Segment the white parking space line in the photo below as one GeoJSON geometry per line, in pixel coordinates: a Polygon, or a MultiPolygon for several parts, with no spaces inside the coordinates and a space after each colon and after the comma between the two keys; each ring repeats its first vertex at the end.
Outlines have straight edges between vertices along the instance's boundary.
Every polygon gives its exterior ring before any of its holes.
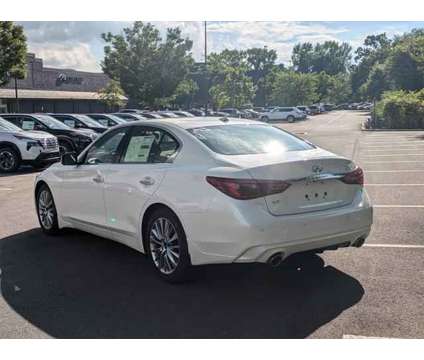
{"type": "Polygon", "coordinates": [[[0,191],[11,191],[14,189],[10,188],[0,188],[0,191]]]}
{"type": "Polygon", "coordinates": [[[414,149],[423,149],[423,145],[419,144],[421,145],[392,145],[394,146],[386,145],[379,145],[363,147],[361,144],[361,149],[364,150],[369,150],[388,149],[393,149],[397,150],[399,149],[403,150],[414,149]]]}
{"type": "MultiPolygon", "coordinates": [[[[407,152],[416,151],[420,151],[424,149],[424,148],[417,148],[419,149],[413,148],[407,149],[391,149],[392,150],[396,150],[396,154],[403,155],[405,155],[404,151],[407,152]]],[[[374,149],[370,150],[361,150],[368,153],[377,153],[382,152],[387,153],[390,149],[374,149]]]]}
{"type": "Polygon", "coordinates": [[[424,186],[424,184],[418,184],[414,183],[408,184],[402,183],[404,184],[397,184],[389,183],[391,184],[381,183],[368,183],[364,185],[367,186],[407,186],[424,186]]]}
{"type": "Polygon", "coordinates": [[[386,248],[401,248],[420,249],[424,249],[424,245],[420,245],[398,244],[380,244],[366,243],[362,246],[365,247],[386,248]]]}
{"type": "Polygon", "coordinates": [[[365,173],[409,173],[420,172],[424,172],[424,169],[418,169],[416,170],[366,170],[365,173]]]}
{"type": "Polygon", "coordinates": [[[386,161],[384,160],[380,161],[363,161],[362,163],[370,164],[373,163],[423,163],[424,161],[422,160],[395,160],[397,161],[388,160],[386,161]]]}
{"type": "Polygon", "coordinates": [[[358,335],[343,334],[342,339],[387,339],[395,339],[395,338],[377,337],[366,336],[358,335]]]}
{"type": "Polygon", "coordinates": [[[378,205],[372,204],[373,208],[424,208],[424,205],[397,205],[393,204],[383,205],[378,205]]]}
{"type": "Polygon", "coordinates": [[[401,154],[379,154],[367,155],[363,155],[361,156],[372,157],[388,157],[405,156],[424,156],[424,153],[418,153],[412,154],[414,153],[409,154],[407,153],[403,153],[401,154]]]}
{"type": "Polygon", "coordinates": [[[379,147],[386,146],[395,146],[393,145],[402,146],[419,146],[424,145],[424,141],[417,141],[397,142],[398,143],[392,142],[375,142],[365,143],[361,141],[360,144],[363,146],[375,146],[373,147],[381,146],[379,147]]]}

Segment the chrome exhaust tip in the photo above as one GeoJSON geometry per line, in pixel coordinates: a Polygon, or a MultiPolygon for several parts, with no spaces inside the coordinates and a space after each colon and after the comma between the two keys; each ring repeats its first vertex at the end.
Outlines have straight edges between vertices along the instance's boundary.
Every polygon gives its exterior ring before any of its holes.
{"type": "Polygon", "coordinates": [[[284,259],[284,253],[280,252],[273,254],[267,261],[268,264],[272,267],[276,267],[280,266],[284,259]]]}
{"type": "Polygon", "coordinates": [[[361,237],[362,238],[358,238],[352,245],[354,247],[358,247],[356,248],[362,247],[365,241],[365,238],[361,237]]]}

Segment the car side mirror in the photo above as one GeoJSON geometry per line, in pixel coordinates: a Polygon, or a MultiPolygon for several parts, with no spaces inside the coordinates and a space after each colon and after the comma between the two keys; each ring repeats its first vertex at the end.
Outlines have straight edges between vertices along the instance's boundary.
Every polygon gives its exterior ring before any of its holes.
{"type": "Polygon", "coordinates": [[[62,155],[61,160],[62,165],[67,166],[77,165],[78,164],[77,157],[75,153],[71,152],[72,153],[66,153],[62,155]]]}

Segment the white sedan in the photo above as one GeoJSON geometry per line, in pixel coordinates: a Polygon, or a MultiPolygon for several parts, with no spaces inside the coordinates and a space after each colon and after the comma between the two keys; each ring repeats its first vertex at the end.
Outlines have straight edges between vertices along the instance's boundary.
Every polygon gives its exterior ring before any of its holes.
{"type": "Polygon", "coordinates": [[[41,227],[47,233],[56,233],[63,228],[76,228],[123,243],[147,255],[160,275],[168,281],[175,282],[184,280],[195,265],[218,263],[238,263],[259,262],[277,265],[292,254],[305,251],[320,251],[350,246],[359,247],[364,243],[372,224],[372,208],[363,185],[363,171],[351,161],[333,154],[280,129],[261,122],[239,119],[201,117],[137,121],[120,125],[107,131],[76,158],[72,153],[64,155],[61,163],[55,164],[37,176],[35,186],[36,209],[41,227]]]}

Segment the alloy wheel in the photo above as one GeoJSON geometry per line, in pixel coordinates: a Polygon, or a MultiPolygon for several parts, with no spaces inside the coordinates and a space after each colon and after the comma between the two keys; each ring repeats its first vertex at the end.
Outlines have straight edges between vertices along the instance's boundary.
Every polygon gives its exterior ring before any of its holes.
{"type": "Polygon", "coordinates": [[[0,153],[0,169],[4,171],[9,171],[13,169],[15,165],[16,162],[15,157],[9,150],[2,150],[0,153]]]}
{"type": "Polygon", "coordinates": [[[174,225],[168,218],[160,217],[154,221],[150,229],[149,238],[150,246],[150,250],[153,262],[160,272],[167,275],[173,273],[179,264],[180,258],[180,247],[178,234],[174,225]]]}
{"type": "Polygon", "coordinates": [[[52,195],[46,188],[40,192],[38,200],[38,210],[41,224],[45,229],[49,230],[53,228],[54,222],[55,212],[52,195]]]}

